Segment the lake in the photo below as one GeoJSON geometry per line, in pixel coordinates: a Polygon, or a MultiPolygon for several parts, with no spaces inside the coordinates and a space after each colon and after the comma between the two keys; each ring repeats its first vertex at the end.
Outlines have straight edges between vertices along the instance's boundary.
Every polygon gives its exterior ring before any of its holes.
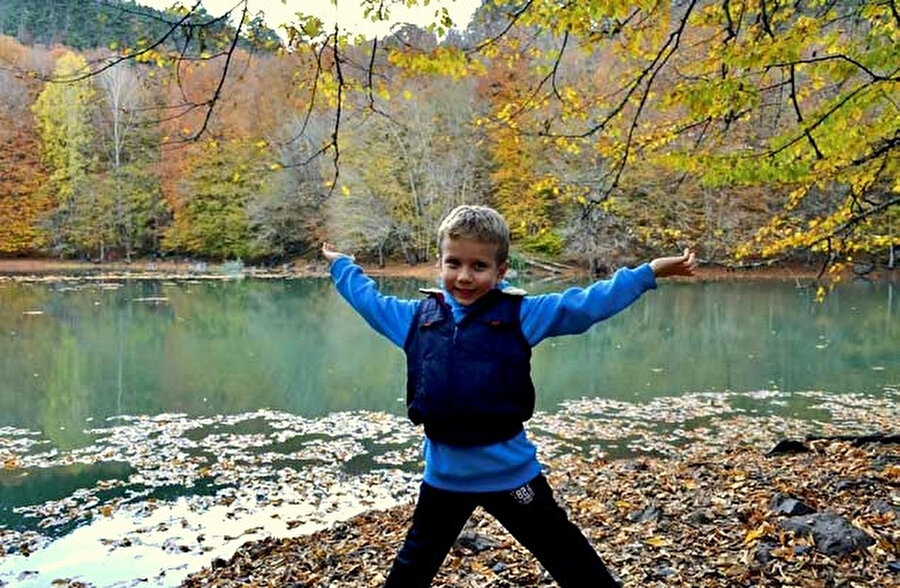
{"type": "MultiPolygon", "coordinates": [[[[77,280],[30,284],[0,281],[0,585],[45,586],[57,578],[77,579],[100,586],[177,585],[189,572],[229,554],[244,541],[264,536],[307,533],[366,509],[411,501],[417,484],[420,433],[404,420],[404,354],[371,330],[342,301],[326,278],[289,280],[171,281],[137,280],[77,280]]],[[[766,434],[896,429],[899,384],[897,338],[900,327],[893,283],[860,281],[840,286],[822,303],[790,281],[666,282],[624,312],[578,336],[546,340],[534,350],[533,369],[540,411],[530,426],[542,452],[587,451],[606,459],[645,453],[664,455],[680,444],[700,441],[726,429],[735,417],[757,418],[766,434]]],[[[410,298],[426,283],[413,280],[381,279],[381,291],[410,298]]],[[[531,293],[559,290],[573,284],[518,282],[531,293]]]]}

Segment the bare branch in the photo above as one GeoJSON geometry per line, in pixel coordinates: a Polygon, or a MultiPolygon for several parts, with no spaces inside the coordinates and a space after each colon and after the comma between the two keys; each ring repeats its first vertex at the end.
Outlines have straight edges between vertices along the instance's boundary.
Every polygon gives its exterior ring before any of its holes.
{"type": "Polygon", "coordinates": [[[537,133],[538,136],[544,136],[554,138],[586,138],[600,131],[624,109],[631,97],[640,86],[646,77],[650,75],[641,103],[645,102],[654,78],[678,47],[680,39],[689,17],[697,1],[692,0],[680,22],[677,30],[672,32],[649,65],[647,65],[635,79],[620,102],[598,123],[581,133],[551,133],[544,131],[537,133]]]}
{"type": "Polygon", "coordinates": [[[101,67],[76,76],[42,78],[42,81],[56,83],[71,83],[84,80],[96,75],[124,61],[131,60],[146,54],[160,46],[183,24],[190,18],[201,4],[201,0],[198,0],[188,12],[180,19],[173,24],[168,31],[153,43],[147,47],[135,53],[131,53],[109,60],[104,60],[105,64],[101,67]]]}
{"type": "Polygon", "coordinates": [[[466,51],[466,53],[474,53],[482,50],[488,46],[495,43],[504,36],[505,36],[523,14],[529,9],[533,2],[533,0],[527,0],[516,12],[512,14],[510,20],[505,28],[498,34],[491,38],[479,43],[473,48],[466,51]]]}
{"type": "Polygon", "coordinates": [[[569,37],[569,32],[566,31],[561,48],[557,55],[552,69],[538,84],[527,99],[522,101],[519,107],[509,115],[509,119],[515,119],[525,112],[534,101],[538,94],[547,82],[551,80],[552,90],[554,94],[560,102],[564,102],[563,98],[560,94],[556,85],[556,74],[569,37]]]}
{"type": "Polygon", "coordinates": [[[672,47],[653,72],[648,80],[635,113],[632,119],[621,161],[617,168],[615,176],[612,183],[606,192],[608,196],[618,185],[621,175],[627,164],[634,133],[653,84],[655,78],[678,48],[679,42],[690,15],[696,3],[696,0],[692,0],[681,20],[678,29],[672,33],[657,58],[665,51],[665,47],[672,43],[672,47]]]}
{"type": "Polygon", "coordinates": [[[852,161],[851,165],[855,166],[860,165],[887,153],[892,150],[900,146],[900,130],[892,138],[885,141],[873,151],[852,161]]]}
{"type": "Polygon", "coordinates": [[[556,80],[558,70],[563,54],[564,54],[569,37],[569,32],[567,29],[563,39],[562,45],[556,58],[554,64],[551,74],[551,77],[553,92],[562,103],[563,99],[558,90],[556,80]]]}
{"type": "MultiPolygon", "coordinates": [[[[796,94],[795,70],[795,66],[792,64],[789,69],[790,77],[790,95],[798,121],[802,127],[803,120],[796,94]]],[[[823,155],[816,143],[809,129],[805,129],[804,133],[811,145],[816,155],[817,159],[823,159],[823,155]]]]}
{"type": "Polygon", "coordinates": [[[336,101],[337,99],[334,128],[332,135],[332,145],[334,149],[333,165],[335,174],[329,190],[328,197],[332,194],[336,186],[340,173],[339,160],[340,156],[339,141],[339,132],[342,109],[342,94],[344,86],[343,74],[341,68],[340,56],[338,52],[339,41],[339,31],[337,23],[335,23],[333,50],[333,55],[338,82],[337,94],[336,101]]]}
{"type": "MultiPolygon", "coordinates": [[[[318,82],[322,71],[322,55],[327,47],[327,39],[318,52],[312,47],[310,47],[316,60],[316,69],[313,78],[312,87],[310,90],[310,100],[306,110],[301,128],[297,134],[280,145],[287,146],[299,140],[305,133],[308,127],[315,104],[315,100],[317,93],[318,82]]],[[[304,166],[328,149],[322,148],[299,165],[304,166]]],[[[294,165],[286,165],[283,167],[294,167],[294,165]]]]}
{"type": "MultiPolygon", "coordinates": [[[[227,11],[219,16],[200,23],[193,23],[189,21],[201,6],[203,0],[198,0],[181,18],[175,21],[164,19],[148,13],[127,10],[119,5],[107,5],[118,9],[124,12],[154,19],[170,25],[166,33],[149,46],[137,52],[119,56],[112,59],[103,58],[90,63],[103,62],[102,66],[97,69],[90,69],[86,73],[63,78],[55,77],[39,78],[43,81],[55,83],[68,83],[80,81],[94,76],[125,61],[133,60],[150,52],[161,46],[178,30],[185,30],[185,42],[180,59],[186,59],[186,50],[192,38],[194,29],[206,28],[217,23],[226,21],[234,10],[243,3],[245,15],[247,11],[247,0],[240,0],[227,11]]],[[[213,59],[223,54],[221,53],[211,57],[191,59],[213,59]]]]}
{"type": "Polygon", "coordinates": [[[830,235],[822,239],[827,242],[827,254],[824,259],[821,267],[814,281],[818,282],[824,274],[829,265],[833,262],[834,258],[834,254],[832,248],[831,236],[830,235]]]}
{"type": "Polygon", "coordinates": [[[761,20],[765,31],[771,39],[775,38],[773,31],[770,24],[770,16],[767,11],[766,0],[760,0],[761,10],[761,20]]]}
{"type": "Polygon", "coordinates": [[[203,134],[208,126],[214,108],[220,97],[238,41],[240,37],[240,32],[243,26],[248,10],[247,0],[243,0],[243,7],[241,17],[238,22],[228,51],[222,73],[217,86],[211,98],[205,102],[207,109],[203,122],[200,128],[189,140],[196,140],[203,134]]]}
{"type": "Polygon", "coordinates": [[[367,71],[367,89],[369,104],[370,108],[375,109],[373,90],[373,73],[376,55],[378,41],[377,36],[373,38],[372,49],[367,71]]]}
{"type": "Polygon", "coordinates": [[[731,39],[736,37],[736,33],[734,28],[734,24],[731,17],[730,12],[730,0],[724,0],[722,8],[726,18],[726,36],[723,41],[726,45],[731,39]]]}
{"type": "Polygon", "coordinates": [[[897,70],[888,75],[883,75],[877,74],[867,67],[856,60],[843,54],[838,54],[834,55],[829,55],[818,57],[814,57],[786,62],[772,63],[765,68],[767,70],[773,67],[793,67],[798,64],[809,64],[827,61],[840,60],[848,62],[863,71],[872,78],[873,81],[900,81],[900,77],[894,76],[897,70]]]}
{"type": "Polygon", "coordinates": [[[803,133],[799,136],[791,140],[777,149],[766,154],[769,156],[774,156],[788,148],[805,137],[807,132],[810,132],[816,128],[857,94],[876,82],[871,82],[862,85],[850,92],[831,108],[827,111],[811,125],[805,128],[803,133]]]}

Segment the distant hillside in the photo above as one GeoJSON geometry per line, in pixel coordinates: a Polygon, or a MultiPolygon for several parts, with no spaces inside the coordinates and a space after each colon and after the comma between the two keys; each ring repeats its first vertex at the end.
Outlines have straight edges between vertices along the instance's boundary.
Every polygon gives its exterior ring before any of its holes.
{"type": "MultiPolygon", "coordinates": [[[[128,0],[0,0],[0,33],[14,37],[25,45],[41,44],[46,45],[60,44],[79,49],[117,46],[134,46],[139,39],[156,40],[167,32],[178,17],[128,0]]],[[[217,22],[203,29],[206,36],[212,39],[226,28],[224,24],[217,22]]],[[[254,23],[255,39],[269,38],[278,39],[273,31],[260,28],[259,23],[254,23]]],[[[192,15],[190,23],[202,23],[212,20],[211,16],[201,8],[192,15]]],[[[173,43],[177,43],[184,38],[185,29],[171,39],[173,43]]]]}

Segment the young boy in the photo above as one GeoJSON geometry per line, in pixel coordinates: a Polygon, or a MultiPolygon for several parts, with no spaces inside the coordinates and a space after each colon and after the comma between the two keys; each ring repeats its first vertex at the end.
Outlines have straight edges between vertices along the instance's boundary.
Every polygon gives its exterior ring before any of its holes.
{"type": "Polygon", "coordinates": [[[331,264],[331,275],[341,295],[373,328],[406,351],[408,415],[415,424],[424,424],[425,473],[410,529],[390,571],[386,587],[427,587],[474,509],[480,505],[533,553],[561,587],[618,585],[590,544],[554,499],[522,424],[532,416],[535,394],[530,375],[531,348],[547,337],[578,333],[626,308],[645,291],[656,287],[655,277],[695,274],[695,256],[686,250],[683,256],[660,258],[634,269],[621,269],[609,280],[555,294],[529,296],[507,286],[503,279],[508,269],[509,228],[501,215],[489,207],[464,205],[450,212],[438,229],[440,289],[425,289],[423,300],[403,300],[380,294],[375,284],[350,257],[323,244],[322,253],[331,264]]]}

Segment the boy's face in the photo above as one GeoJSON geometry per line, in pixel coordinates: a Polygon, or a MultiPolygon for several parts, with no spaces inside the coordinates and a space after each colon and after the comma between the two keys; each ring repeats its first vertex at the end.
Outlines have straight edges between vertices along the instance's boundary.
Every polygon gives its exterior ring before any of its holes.
{"type": "Polygon", "coordinates": [[[468,306],[495,287],[503,278],[508,268],[508,262],[497,263],[498,245],[464,238],[448,238],[443,240],[440,262],[440,276],[444,287],[460,305],[468,306]]]}

